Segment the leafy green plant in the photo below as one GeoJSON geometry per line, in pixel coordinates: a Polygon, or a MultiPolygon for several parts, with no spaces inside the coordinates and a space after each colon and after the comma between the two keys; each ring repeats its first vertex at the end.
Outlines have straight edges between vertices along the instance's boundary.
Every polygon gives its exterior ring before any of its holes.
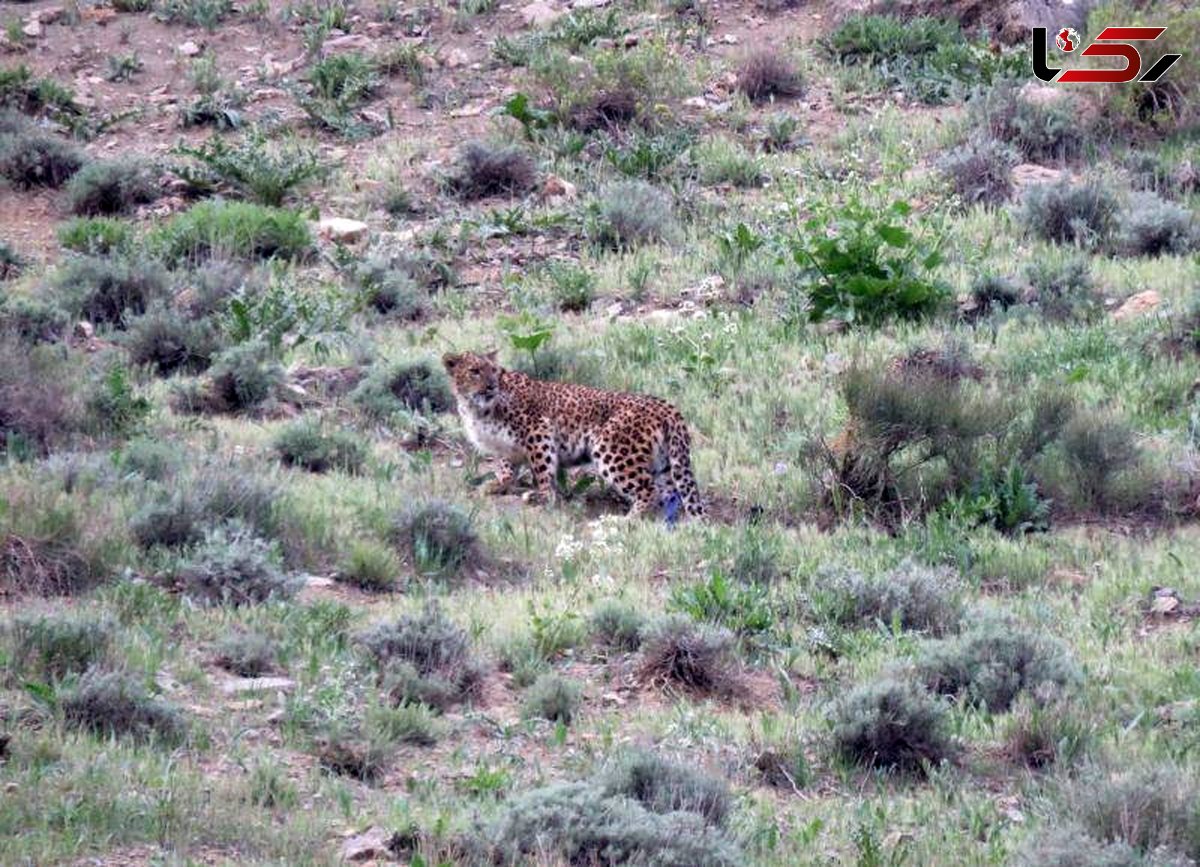
{"type": "Polygon", "coordinates": [[[805,223],[806,234],[791,244],[794,261],[809,272],[808,292],[811,304],[810,315],[815,320],[835,318],[854,324],[877,326],[892,319],[918,319],[937,311],[949,298],[949,288],[929,274],[943,262],[938,247],[907,226],[913,208],[902,200],[881,211],[852,200],[841,207],[824,212],[805,223]]]}
{"type": "Polygon", "coordinates": [[[156,0],[155,15],[167,23],[179,23],[203,28],[211,32],[234,10],[233,0],[156,0]]]}
{"type": "Polygon", "coordinates": [[[274,448],[284,465],[300,467],[312,472],[321,473],[333,470],[353,474],[361,471],[366,459],[367,449],[361,439],[346,431],[326,431],[319,422],[300,420],[282,429],[276,436],[273,443],[274,448]]]}
{"type": "Polygon", "coordinates": [[[1004,533],[1016,535],[1048,529],[1051,503],[1040,496],[1036,480],[1030,478],[1025,468],[1015,461],[999,472],[985,471],[975,482],[967,496],[952,499],[945,504],[946,512],[975,525],[989,525],[1004,533]]]}
{"type": "Polygon", "coordinates": [[[144,63],[135,51],[127,54],[110,55],[108,59],[108,66],[107,79],[112,82],[130,81],[133,76],[144,68],[144,63]]]}
{"type": "Polygon", "coordinates": [[[672,129],[660,132],[649,132],[635,129],[621,136],[614,136],[613,143],[605,148],[605,157],[614,168],[626,177],[652,180],[664,176],[680,157],[693,144],[693,134],[685,129],[672,129]]]}
{"type": "Polygon", "coordinates": [[[591,304],[595,295],[595,279],[591,272],[572,263],[566,262],[553,262],[546,267],[551,284],[551,292],[559,309],[565,312],[584,312],[591,304]]]}
{"type": "Polygon", "coordinates": [[[520,124],[526,138],[531,141],[537,140],[540,131],[549,127],[555,122],[555,115],[552,111],[535,107],[527,93],[517,92],[506,101],[501,108],[499,113],[514,119],[520,124]]]}
{"type": "Polygon", "coordinates": [[[128,252],[134,240],[134,232],[131,224],[115,219],[99,217],[77,217],[60,226],[58,230],[59,245],[68,250],[96,255],[103,255],[128,252]]]}
{"type": "Polygon", "coordinates": [[[312,249],[312,238],[306,219],[299,213],[243,202],[215,200],[199,203],[173,218],[150,236],[148,243],[160,252],[168,263],[175,265],[216,257],[248,259],[264,259],[268,258],[295,259],[304,257],[312,249]]]}
{"type": "Polygon", "coordinates": [[[254,129],[235,145],[222,136],[213,136],[198,146],[179,145],[174,152],[190,158],[203,167],[201,172],[175,169],[193,188],[217,190],[227,189],[263,205],[275,207],[282,205],[288,196],[310,182],[325,176],[329,170],[316,149],[294,139],[278,143],[272,143],[263,129],[254,129]]]}
{"type": "Polygon", "coordinates": [[[668,605],[668,609],[683,612],[696,620],[709,622],[729,629],[738,635],[749,636],[768,632],[775,627],[776,620],[775,613],[766,592],[761,586],[745,584],[732,580],[717,569],[706,580],[687,585],[678,585],[673,589],[668,605]]]}

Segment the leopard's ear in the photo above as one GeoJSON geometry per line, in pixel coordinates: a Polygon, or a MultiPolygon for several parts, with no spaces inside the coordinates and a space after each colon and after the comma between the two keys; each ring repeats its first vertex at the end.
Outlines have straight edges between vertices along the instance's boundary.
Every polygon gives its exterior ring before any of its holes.
{"type": "Polygon", "coordinates": [[[494,364],[498,364],[498,349],[492,349],[484,354],[485,358],[494,364]]]}
{"type": "Polygon", "coordinates": [[[442,362],[445,368],[449,371],[453,371],[461,362],[463,358],[462,354],[446,353],[442,357],[442,362]]]}

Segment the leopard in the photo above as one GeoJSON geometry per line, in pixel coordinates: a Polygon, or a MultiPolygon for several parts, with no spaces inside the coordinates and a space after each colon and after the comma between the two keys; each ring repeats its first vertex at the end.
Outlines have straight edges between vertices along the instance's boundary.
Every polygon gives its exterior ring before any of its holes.
{"type": "Polygon", "coordinates": [[[442,357],[466,437],[479,453],[494,459],[494,477],[485,490],[491,495],[509,492],[519,466],[528,464],[536,487],[529,499],[552,504],[558,500],[558,471],[591,464],[602,481],[630,504],[629,517],[665,513],[669,522],[677,517],[702,518],[706,512],[692,471],[690,431],[682,414],[671,403],[650,395],[609,390],[571,383],[540,380],[498,364],[496,352],[447,353],[442,357]]]}

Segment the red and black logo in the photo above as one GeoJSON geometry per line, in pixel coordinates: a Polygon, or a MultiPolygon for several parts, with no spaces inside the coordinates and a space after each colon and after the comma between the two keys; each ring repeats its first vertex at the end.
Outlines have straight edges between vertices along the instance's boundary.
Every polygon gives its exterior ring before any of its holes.
{"type": "MultiPolygon", "coordinates": [[[[1135,80],[1147,83],[1157,82],[1183,55],[1166,53],[1141,76],[1142,57],[1132,42],[1157,41],[1165,31],[1166,27],[1106,27],[1092,44],[1082,50],[1080,57],[1116,57],[1125,59],[1125,67],[1121,69],[1072,69],[1064,71],[1050,66],[1047,59],[1048,28],[1036,26],[1033,30],[1032,58],[1034,73],[1041,81],[1063,83],[1127,83],[1135,80]]],[[[1060,28],[1055,35],[1056,44],[1065,54],[1074,52],[1079,43],[1079,35],[1071,28],[1060,28]]]]}

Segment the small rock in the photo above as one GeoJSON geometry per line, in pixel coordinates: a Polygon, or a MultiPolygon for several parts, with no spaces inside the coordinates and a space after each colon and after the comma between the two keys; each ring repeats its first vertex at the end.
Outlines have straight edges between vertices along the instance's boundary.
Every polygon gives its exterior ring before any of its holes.
{"type": "Polygon", "coordinates": [[[343,52],[369,50],[373,41],[363,34],[349,34],[326,40],[322,45],[321,52],[326,56],[343,52]]]}
{"type": "Polygon", "coordinates": [[[244,693],[268,691],[279,691],[288,692],[295,688],[296,684],[293,679],[282,677],[261,677],[257,678],[234,678],[222,684],[221,689],[225,695],[239,695],[244,693]]]}
{"type": "Polygon", "coordinates": [[[1155,309],[1161,304],[1161,296],[1156,290],[1150,289],[1131,296],[1124,301],[1111,315],[1114,320],[1120,321],[1138,316],[1155,309]]]}
{"type": "Polygon", "coordinates": [[[91,322],[84,321],[78,321],[73,328],[73,335],[76,340],[89,341],[93,339],[95,335],[95,329],[91,322]]]}
{"type": "Polygon", "coordinates": [[[541,193],[544,200],[557,200],[574,201],[577,197],[577,186],[555,175],[549,175],[545,180],[541,193]]]}
{"type": "Polygon", "coordinates": [[[467,52],[460,48],[451,48],[444,53],[441,57],[441,64],[447,68],[456,68],[464,66],[470,63],[470,57],[467,52]]]}
{"type": "Polygon", "coordinates": [[[612,0],[574,0],[571,5],[575,9],[591,9],[600,8],[608,5],[612,0]]]}
{"type": "Polygon", "coordinates": [[[363,833],[349,838],[342,844],[340,855],[343,860],[353,862],[360,862],[390,856],[390,844],[393,834],[381,828],[373,827],[363,833]]]}
{"type": "Polygon", "coordinates": [[[636,47],[640,43],[640,38],[638,34],[629,33],[625,35],[623,39],[623,46],[626,48],[636,47]]]}
{"type": "Polygon", "coordinates": [[[84,9],[81,14],[82,19],[96,24],[103,27],[117,17],[117,11],[107,6],[103,7],[96,6],[84,9]]]}
{"type": "Polygon", "coordinates": [[[196,42],[189,40],[177,46],[177,52],[184,57],[193,57],[199,55],[202,49],[196,42]]]}
{"type": "Polygon", "coordinates": [[[545,27],[562,16],[563,12],[543,0],[536,0],[518,10],[520,15],[527,26],[536,27],[545,27]]]}
{"type": "Polygon", "coordinates": [[[347,218],[331,217],[320,220],[317,226],[317,235],[323,239],[343,243],[355,243],[365,238],[369,230],[369,226],[364,222],[347,218]]]}
{"type": "Polygon", "coordinates": [[[305,586],[309,588],[328,588],[334,586],[335,581],[327,577],[311,575],[306,577],[305,586]]]}
{"type": "Polygon", "coordinates": [[[22,32],[26,37],[35,38],[42,36],[44,29],[40,21],[36,19],[30,21],[22,28],[22,32]]]}
{"type": "Polygon", "coordinates": [[[1019,189],[1034,185],[1055,183],[1062,179],[1065,173],[1061,170],[1030,163],[1023,163],[1013,168],[1013,183],[1019,189]]]}

